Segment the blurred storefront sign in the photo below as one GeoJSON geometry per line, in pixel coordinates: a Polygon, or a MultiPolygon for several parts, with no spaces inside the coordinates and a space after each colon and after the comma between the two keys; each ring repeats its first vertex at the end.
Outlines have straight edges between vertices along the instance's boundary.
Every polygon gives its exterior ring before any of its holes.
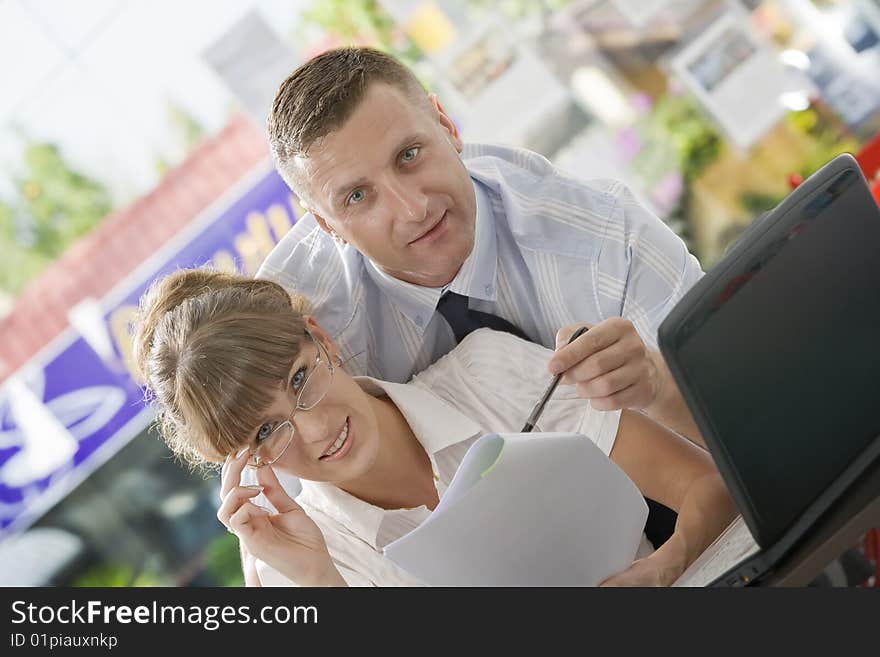
{"type": "Polygon", "coordinates": [[[576,107],[570,91],[530,44],[511,31],[509,22],[496,10],[469,13],[467,4],[457,0],[381,0],[380,4],[423,52],[437,74],[433,89],[468,141],[517,145],[548,154],[555,152],[570,136],[567,126],[576,107]],[[522,102],[525,94],[529,102],[522,102]]]}
{"type": "Polygon", "coordinates": [[[301,212],[294,196],[268,163],[264,163],[194,220],[171,241],[102,299],[81,304],[71,316],[72,326],[0,387],[0,539],[29,525],[141,431],[153,420],[153,412],[144,404],[144,393],[132,372],[128,326],[141,296],[155,278],[178,268],[210,264],[222,270],[253,274],[267,253],[290,228],[301,212]]]}
{"type": "Polygon", "coordinates": [[[247,12],[222,35],[204,51],[203,58],[236,97],[257,125],[262,125],[266,120],[279,84],[301,63],[272,27],[256,9],[247,12]]]}
{"type": "Polygon", "coordinates": [[[617,9],[633,26],[640,27],[647,25],[650,21],[667,7],[669,0],[612,0],[612,3],[617,9]]]}
{"type": "Polygon", "coordinates": [[[761,41],[750,27],[747,17],[741,12],[732,10],[725,13],[684,48],[671,62],[672,69],[694,95],[733,143],[746,150],[773,128],[789,109],[785,104],[784,91],[790,88],[800,93],[806,102],[811,90],[803,77],[792,71],[787,71],[773,49],[761,41]]]}

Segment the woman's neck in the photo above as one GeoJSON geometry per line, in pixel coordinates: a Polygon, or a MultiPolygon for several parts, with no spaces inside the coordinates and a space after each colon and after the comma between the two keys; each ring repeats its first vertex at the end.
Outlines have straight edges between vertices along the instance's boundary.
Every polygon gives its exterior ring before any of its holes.
{"type": "Polygon", "coordinates": [[[385,509],[411,508],[424,505],[432,510],[439,501],[434,483],[432,466],[428,456],[403,415],[391,399],[371,397],[371,402],[378,424],[379,449],[376,460],[368,474],[355,481],[342,483],[340,488],[370,503],[385,509]]]}

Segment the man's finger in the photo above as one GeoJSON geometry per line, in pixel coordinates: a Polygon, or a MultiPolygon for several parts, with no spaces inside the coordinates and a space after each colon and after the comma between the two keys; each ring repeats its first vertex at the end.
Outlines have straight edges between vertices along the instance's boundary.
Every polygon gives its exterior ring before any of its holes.
{"type": "Polygon", "coordinates": [[[548,370],[554,375],[563,372],[597,352],[608,347],[616,342],[619,337],[616,332],[601,324],[595,326],[571,343],[560,347],[554,354],[548,365],[548,370]]]}
{"type": "Polygon", "coordinates": [[[643,385],[644,379],[644,369],[640,363],[625,363],[623,366],[586,381],[577,381],[578,395],[589,399],[612,396],[632,386],[643,385]]]}
{"type": "Polygon", "coordinates": [[[561,383],[568,384],[586,383],[624,366],[627,362],[628,356],[625,350],[619,348],[619,341],[575,364],[566,371],[561,379],[561,383]]]}
{"type": "Polygon", "coordinates": [[[564,326],[557,331],[556,338],[556,348],[558,350],[562,346],[566,345],[574,332],[583,326],[590,326],[584,323],[577,323],[564,326]]]}
{"type": "Polygon", "coordinates": [[[556,338],[556,348],[557,350],[568,343],[571,339],[572,335],[578,330],[584,327],[591,330],[595,325],[584,322],[578,322],[576,323],[564,326],[557,331],[556,338]]]}
{"type": "Polygon", "coordinates": [[[589,398],[590,405],[594,410],[601,411],[610,411],[629,408],[639,408],[640,391],[637,386],[633,385],[610,396],[589,398]]]}

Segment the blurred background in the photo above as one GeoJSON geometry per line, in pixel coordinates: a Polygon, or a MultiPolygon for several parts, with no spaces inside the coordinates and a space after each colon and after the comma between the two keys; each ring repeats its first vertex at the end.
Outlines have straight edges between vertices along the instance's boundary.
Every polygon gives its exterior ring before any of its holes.
{"type": "MultiPolygon", "coordinates": [[[[270,163],[262,130],[277,85],[297,66],[322,50],[351,43],[377,46],[403,59],[443,103],[467,139],[533,148],[578,177],[611,177],[624,180],[646,204],[678,233],[707,270],[748,225],[822,164],[840,152],[854,153],[870,178],[880,165],[880,2],[876,0],[322,0],[0,0],[0,475],[0,584],[100,586],[221,586],[242,584],[237,542],[215,519],[219,481],[216,473],[191,471],[174,461],[154,429],[142,389],[131,373],[127,326],[139,296],[154,278],[176,268],[206,264],[250,274],[303,211],[270,163]]],[[[837,571],[825,575],[835,585],[874,584],[877,573],[837,571]]],[[[877,560],[870,536],[857,548],[877,560]]]]}

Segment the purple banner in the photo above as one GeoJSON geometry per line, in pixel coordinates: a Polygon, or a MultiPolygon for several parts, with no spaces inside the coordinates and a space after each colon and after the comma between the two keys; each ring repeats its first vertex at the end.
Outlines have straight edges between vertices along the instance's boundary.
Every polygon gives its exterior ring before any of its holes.
{"type": "Polygon", "coordinates": [[[143,402],[143,390],[132,375],[128,324],[144,291],[156,278],[181,267],[192,267],[209,263],[218,268],[252,274],[278,240],[288,231],[302,211],[282,179],[265,165],[191,223],[146,264],[90,309],[86,303],[78,314],[78,331],[70,329],[5,383],[0,392],[0,537],[25,528],[145,428],[154,416],[143,402]]]}

